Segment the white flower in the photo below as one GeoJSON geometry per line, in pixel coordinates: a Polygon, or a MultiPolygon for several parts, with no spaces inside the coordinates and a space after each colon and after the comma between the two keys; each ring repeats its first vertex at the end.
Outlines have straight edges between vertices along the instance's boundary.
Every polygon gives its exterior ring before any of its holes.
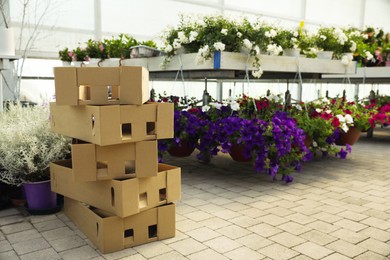
{"type": "Polygon", "coordinates": [[[230,104],[231,109],[234,111],[238,111],[240,109],[240,105],[236,102],[234,101],[233,100],[230,104]]]}
{"type": "Polygon", "coordinates": [[[298,37],[299,35],[297,31],[294,31],[293,34],[294,37],[298,37]]]}
{"type": "Polygon", "coordinates": [[[275,44],[269,44],[267,47],[267,53],[268,51],[270,55],[272,55],[276,56],[280,54],[283,50],[282,47],[275,44]]]}
{"type": "Polygon", "coordinates": [[[255,55],[260,55],[261,51],[258,45],[255,45],[255,47],[253,49],[255,53],[255,55]]]}
{"type": "Polygon", "coordinates": [[[346,134],[348,132],[349,128],[346,123],[343,123],[342,125],[342,129],[346,134]]]}
{"type": "Polygon", "coordinates": [[[228,34],[228,30],[226,29],[221,29],[221,33],[224,35],[227,35],[228,34]]]}
{"type": "Polygon", "coordinates": [[[190,43],[196,40],[197,36],[198,36],[198,32],[194,31],[191,31],[190,34],[189,39],[189,43],[190,43]]]}
{"type": "Polygon", "coordinates": [[[345,117],[344,116],[339,114],[340,115],[337,115],[335,116],[339,119],[340,123],[344,123],[345,121],[345,117]]]}
{"type": "Polygon", "coordinates": [[[322,109],[318,108],[315,109],[317,113],[321,113],[322,111],[322,109]]]}
{"type": "Polygon", "coordinates": [[[345,122],[348,124],[353,124],[354,121],[351,115],[350,114],[346,114],[345,117],[345,122]]]}
{"type": "Polygon", "coordinates": [[[328,38],[324,35],[321,35],[319,36],[322,41],[323,39],[323,41],[327,39],[328,38]]]}
{"type": "Polygon", "coordinates": [[[375,61],[375,59],[373,55],[368,51],[365,52],[367,60],[371,60],[375,61]]]}
{"type": "Polygon", "coordinates": [[[332,111],[328,109],[328,110],[325,111],[325,113],[330,114],[332,113],[332,111]]]}
{"type": "Polygon", "coordinates": [[[313,141],[312,146],[314,147],[318,147],[318,145],[316,141],[313,141]]]}
{"type": "Polygon", "coordinates": [[[217,42],[215,43],[214,43],[213,47],[214,45],[214,47],[217,51],[221,51],[225,50],[225,44],[224,44],[221,42],[217,42]]]}
{"type": "Polygon", "coordinates": [[[251,50],[253,46],[253,45],[250,40],[246,39],[243,40],[243,45],[246,49],[251,50]]]}
{"type": "Polygon", "coordinates": [[[210,46],[206,45],[202,48],[199,48],[198,52],[195,58],[195,62],[198,64],[203,64],[206,59],[206,58],[209,54],[209,47],[210,46]]]}
{"type": "Polygon", "coordinates": [[[347,55],[343,55],[341,59],[341,63],[346,66],[350,63],[350,61],[347,55]]]}
{"type": "Polygon", "coordinates": [[[271,38],[275,37],[277,34],[277,32],[273,29],[269,30],[271,31],[266,31],[265,34],[266,37],[271,38]]]}
{"type": "Polygon", "coordinates": [[[172,45],[168,44],[165,48],[164,51],[168,53],[172,51],[173,49],[172,45]]]}
{"type": "Polygon", "coordinates": [[[298,104],[295,106],[297,110],[302,111],[302,109],[301,105],[298,104]]]}
{"type": "Polygon", "coordinates": [[[237,32],[237,37],[240,38],[242,37],[242,33],[241,32],[237,32]]]}
{"type": "Polygon", "coordinates": [[[351,45],[350,50],[351,52],[355,52],[357,47],[357,46],[356,42],[355,42],[351,40],[352,47],[351,45]]]}
{"type": "Polygon", "coordinates": [[[253,70],[252,73],[253,77],[258,78],[260,78],[262,76],[263,72],[262,68],[260,66],[257,70],[253,70]]]}
{"type": "Polygon", "coordinates": [[[173,47],[174,49],[178,49],[182,46],[181,45],[179,41],[179,39],[175,39],[173,43],[173,47]]]}
{"type": "Polygon", "coordinates": [[[205,112],[207,112],[211,107],[207,105],[206,105],[202,107],[202,111],[205,112]]]}
{"type": "Polygon", "coordinates": [[[179,31],[178,34],[178,38],[181,43],[188,43],[189,41],[187,37],[186,37],[184,32],[183,31],[179,31]]]}
{"type": "Polygon", "coordinates": [[[366,34],[364,34],[362,35],[363,39],[368,39],[368,35],[366,34]]]}
{"type": "Polygon", "coordinates": [[[216,108],[216,109],[220,110],[222,106],[222,104],[214,102],[210,102],[209,105],[216,108]]]}

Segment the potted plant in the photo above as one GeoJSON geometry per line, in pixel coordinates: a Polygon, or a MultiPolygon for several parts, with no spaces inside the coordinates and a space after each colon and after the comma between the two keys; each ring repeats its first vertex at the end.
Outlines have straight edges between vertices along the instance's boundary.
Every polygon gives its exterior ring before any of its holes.
{"type": "Polygon", "coordinates": [[[340,28],[332,27],[320,27],[317,33],[314,37],[314,45],[321,51],[317,52],[317,58],[327,59],[331,59],[333,56],[333,54],[338,54],[342,52],[343,47],[348,40],[348,39],[344,32],[340,28]]]}
{"type": "Polygon", "coordinates": [[[35,210],[52,208],[56,206],[56,194],[51,192],[50,187],[50,181],[49,164],[51,161],[64,159],[70,153],[70,144],[68,139],[51,131],[48,118],[49,114],[48,108],[40,106],[26,107],[17,104],[11,105],[0,115],[0,181],[9,184],[19,186],[23,185],[26,195],[28,209],[35,210]],[[42,189],[42,193],[37,193],[31,186],[42,189]],[[29,195],[31,190],[32,196],[29,195]]]}
{"type": "Polygon", "coordinates": [[[94,61],[92,60],[96,60],[95,64],[109,57],[108,56],[107,49],[105,43],[101,42],[102,41],[97,41],[90,39],[86,42],[87,46],[86,49],[86,53],[89,59],[90,63],[94,61]]]}
{"type": "Polygon", "coordinates": [[[273,42],[278,45],[282,47],[283,51],[283,55],[288,56],[299,57],[300,53],[300,47],[299,49],[300,43],[300,35],[298,30],[279,29],[281,30],[278,30],[277,35],[273,38],[273,42]]]}
{"type": "Polygon", "coordinates": [[[84,62],[89,60],[87,54],[86,50],[84,48],[78,47],[75,50],[74,48],[72,52],[73,54],[73,61],[75,64],[75,66],[81,66],[84,62]]]}
{"type": "Polygon", "coordinates": [[[63,61],[63,64],[66,65],[70,65],[71,61],[72,62],[74,54],[71,50],[70,52],[69,49],[67,47],[59,51],[59,56],[61,61],[63,61]]]}

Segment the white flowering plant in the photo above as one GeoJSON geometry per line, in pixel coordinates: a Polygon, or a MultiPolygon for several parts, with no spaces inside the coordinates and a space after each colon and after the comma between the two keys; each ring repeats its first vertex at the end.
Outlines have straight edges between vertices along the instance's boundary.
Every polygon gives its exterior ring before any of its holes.
{"type": "Polygon", "coordinates": [[[335,53],[341,53],[345,44],[348,42],[348,38],[345,34],[342,29],[334,27],[320,27],[317,33],[315,34],[314,39],[315,46],[319,49],[325,51],[332,51],[335,53]]]}
{"type": "Polygon", "coordinates": [[[0,181],[9,184],[18,186],[26,182],[32,182],[46,180],[50,179],[49,164],[52,161],[64,159],[70,154],[70,140],[62,136],[51,131],[49,120],[49,109],[43,106],[23,107],[18,104],[10,104],[3,113],[0,113],[0,181]]]}
{"type": "Polygon", "coordinates": [[[163,66],[170,62],[172,56],[182,53],[197,53],[195,60],[196,64],[201,64],[212,57],[216,51],[237,52],[242,52],[247,53],[255,59],[252,65],[256,68],[252,73],[253,76],[260,77],[262,73],[260,62],[260,52],[265,49],[268,44],[269,39],[265,36],[265,32],[269,29],[267,25],[259,20],[252,23],[246,18],[236,20],[219,15],[212,15],[195,17],[191,16],[181,15],[179,25],[168,29],[162,36],[163,48],[166,54],[163,66]]]}

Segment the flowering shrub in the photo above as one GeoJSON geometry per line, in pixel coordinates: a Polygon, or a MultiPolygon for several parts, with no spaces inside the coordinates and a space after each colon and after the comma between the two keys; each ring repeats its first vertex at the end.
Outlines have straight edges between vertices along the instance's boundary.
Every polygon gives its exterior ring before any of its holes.
{"type": "Polygon", "coordinates": [[[61,61],[67,62],[71,62],[73,58],[73,52],[71,52],[68,48],[64,48],[64,49],[59,51],[59,56],[61,61]]]}
{"type": "Polygon", "coordinates": [[[103,60],[109,57],[108,56],[107,48],[106,44],[100,41],[96,41],[91,39],[90,38],[87,42],[86,52],[88,57],[91,58],[97,58],[103,60]]]}
{"type": "Polygon", "coordinates": [[[351,151],[351,147],[346,147],[346,149],[335,146],[335,142],[339,134],[339,126],[337,123],[328,107],[330,103],[327,99],[321,99],[316,101],[305,104],[306,103],[297,104],[289,109],[289,112],[297,123],[298,127],[302,129],[312,142],[310,146],[311,153],[315,155],[317,151],[321,152],[323,157],[328,157],[331,153],[344,159],[347,155],[344,151],[351,151]]]}
{"type": "Polygon", "coordinates": [[[49,164],[51,161],[64,159],[70,152],[70,143],[68,139],[51,131],[49,121],[49,112],[47,108],[38,106],[23,108],[19,105],[10,105],[8,109],[0,114],[0,181],[13,185],[19,185],[25,182],[46,180],[50,178],[49,169],[49,164]]]}

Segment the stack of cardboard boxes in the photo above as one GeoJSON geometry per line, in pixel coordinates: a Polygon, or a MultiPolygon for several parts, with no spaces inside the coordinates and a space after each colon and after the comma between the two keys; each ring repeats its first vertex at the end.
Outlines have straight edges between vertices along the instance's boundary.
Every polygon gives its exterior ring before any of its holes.
{"type": "Polygon", "coordinates": [[[56,132],[73,138],[72,147],[72,159],[54,162],[50,166],[52,191],[64,195],[64,212],[98,248],[103,253],[114,252],[125,248],[175,236],[175,206],[172,202],[179,200],[181,192],[181,173],[178,167],[158,163],[157,139],[173,138],[173,105],[166,103],[147,103],[149,96],[149,73],[142,67],[92,68],[62,67],[55,70],[56,103],[50,103],[52,129],[56,132]]]}

